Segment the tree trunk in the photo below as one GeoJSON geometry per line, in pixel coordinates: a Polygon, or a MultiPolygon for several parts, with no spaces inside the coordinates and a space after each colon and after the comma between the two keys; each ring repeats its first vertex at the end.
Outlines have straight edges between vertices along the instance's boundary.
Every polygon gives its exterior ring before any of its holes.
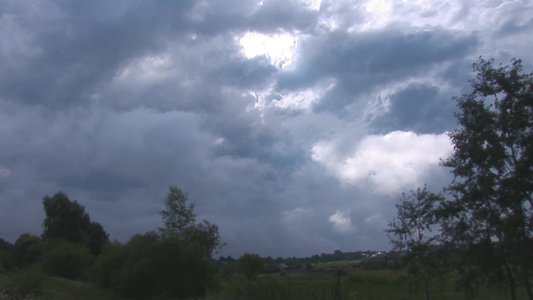
{"type": "Polygon", "coordinates": [[[506,261],[504,264],[504,265],[507,275],[509,282],[509,286],[511,294],[511,300],[516,300],[516,285],[513,277],[512,272],[506,261]]]}
{"type": "Polygon", "coordinates": [[[422,275],[424,283],[426,298],[426,300],[430,300],[430,296],[429,287],[428,279],[426,275],[422,275]]]}
{"type": "Polygon", "coordinates": [[[532,300],[533,300],[533,294],[531,288],[530,282],[529,281],[528,270],[527,268],[523,268],[523,275],[524,285],[526,289],[528,296],[529,299],[532,300]]]}

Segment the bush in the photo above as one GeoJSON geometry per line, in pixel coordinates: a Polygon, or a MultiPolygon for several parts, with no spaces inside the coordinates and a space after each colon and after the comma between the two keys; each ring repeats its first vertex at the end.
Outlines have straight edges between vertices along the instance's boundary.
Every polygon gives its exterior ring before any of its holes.
{"type": "Polygon", "coordinates": [[[258,274],[263,270],[264,262],[262,258],[257,254],[253,254],[245,253],[239,258],[238,263],[239,268],[241,272],[245,275],[247,279],[252,280],[257,279],[258,274]]]}
{"type": "Polygon", "coordinates": [[[42,258],[42,265],[44,270],[51,275],[62,277],[69,279],[78,279],[86,268],[90,265],[93,260],[93,258],[87,248],[81,245],[77,245],[61,241],[60,241],[51,249],[44,254],[42,258]]]}
{"type": "Polygon", "coordinates": [[[32,265],[40,259],[43,252],[44,246],[43,241],[39,237],[35,236],[26,233],[19,236],[15,243],[13,247],[12,253],[13,259],[15,263],[18,268],[24,268],[32,265]]]}
{"type": "Polygon", "coordinates": [[[120,273],[122,270],[127,258],[127,254],[124,247],[118,242],[107,244],[103,249],[103,251],[97,259],[92,270],[93,279],[96,284],[105,289],[116,287],[121,277],[120,273]]]}
{"type": "Polygon", "coordinates": [[[4,279],[2,284],[0,284],[0,300],[8,299],[13,300],[31,299],[32,296],[40,294],[43,285],[44,277],[41,271],[35,268],[33,268],[28,270],[22,271],[8,277],[2,278],[4,279]]]}

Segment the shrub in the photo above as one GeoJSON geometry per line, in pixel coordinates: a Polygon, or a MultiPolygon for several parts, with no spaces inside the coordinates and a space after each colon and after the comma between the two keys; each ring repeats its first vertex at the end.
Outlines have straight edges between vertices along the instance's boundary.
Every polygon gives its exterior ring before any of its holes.
{"type": "Polygon", "coordinates": [[[19,272],[8,277],[3,278],[3,282],[0,286],[0,300],[8,299],[11,300],[16,300],[31,299],[35,295],[40,294],[43,285],[44,277],[41,271],[35,268],[19,272]]]}
{"type": "Polygon", "coordinates": [[[88,249],[83,246],[60,241],[51,249],[44,254],[42,258],[42,265],[44,270],[51,275],[62,277],[69,279],[78,279],[86,268],[90,265],[93,259],[88,249]]]}

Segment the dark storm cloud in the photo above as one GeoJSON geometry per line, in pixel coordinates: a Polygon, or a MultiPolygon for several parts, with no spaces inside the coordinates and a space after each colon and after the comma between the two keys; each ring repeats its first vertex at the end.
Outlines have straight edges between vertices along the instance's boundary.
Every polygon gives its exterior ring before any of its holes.
{"type": "Polygon", "coordinates": [[[453,95],[440,91],[438,86],[426,84],[418,84],[416,83],[409,86],[405,89],[391,96],[389,111],[385,114],[376,119],[372,125],[382,133],[390,132],[395,130],[410,131],[421,133],[432,133],[437,134],[455,129],[456,121],[454,117],[455,103],[452,99],[453,95]]]}
{"type": "Polygon", "coordinates": [[[354,101],[360,95],[393,82],[419,76],[436,65],[462,57],[470,52],[476,44],[476,36],[463,36],[439,27],[433,28],[413,28],[400,24],[396,24],[377,32],[355,33],[333,33],[310,39],[303,43],[299,59],[294,71],[290,71],[280,75],[277,84],[278,90],[293,90],[312,86],[322,79],[333,78],[337,80],[337,84],[316,106],[317,110],[339,111],[354,101]]]}
{"type": "Polygon", "coordinates": [[[23,45],[31,54],[15,55],[8,59],[24,61],[18,69],[3,74],[0,86],[3,96],[17,101],[60,107],[65,104],[81,101],[94,92],[99,84],[111,79],[118,67],[135,57],[158,49],[163,46],[159,35],[179,35],[186,27],[187,19],[184,14],[185,10],[191,7],[193,2],[189,1],[150,3],[140,3],[99,1],[90,3],[66,1],[44,2],[37,1],[33,3],[9,3],[1,16],[17,31],[14,35],[29,36],[23,45]]]}

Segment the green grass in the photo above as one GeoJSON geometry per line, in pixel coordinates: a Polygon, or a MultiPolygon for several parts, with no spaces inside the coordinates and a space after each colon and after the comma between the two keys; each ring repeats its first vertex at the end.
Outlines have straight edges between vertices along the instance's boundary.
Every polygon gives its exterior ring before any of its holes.
{"type": "MultiPolygon", "coordinates": [[[[206,300],[290,300],[309,299],[332,300],[425,300],[425,292],[421,280],[408,277],[405,272],[386,269],[376,269],[368,270],[353,267],[353,262],[334,262],[336,263],[319,264],[313,265],[312,270],[290,270],[283,276],[277,273],[261,274],[256,282],[247,281],[237,278],[225,282],[220,293],[206,298],[206,300]],[[335,289],[338,277],[340,281],[340,289],[335,289]]],[[[455,276],[451,274],[432,279],[430,286],[430,295],[432,300],[446,300],[465,299],[464,292],[456,290],[454,284],[455,276]]],[[[505,300],[510,299],[508,292],[489,287],[482,287],[478,292],[476,299],[491,300],[505,300]]],[[[517,294],[517,299],[525,299],[526,295],[524,289],[518,289],[517,294]]]]}
{"type": "Polygon", "coordinates": [[[55,277],[48,277],[45,281],[42,293],[39,297],[36,297],[35,300],[46,300],[50,299],[59,300],[91,300],[95,299],[104,300],[125,300],[125,298],[120,297],[108,291],[100,289],[92,284],[84,282],[71,280],[55,277]]]}
{"type": "Polygon", "coordinates": [[[27,295],[32,294],[32,297],[26,297],[26,299],[41,300],[92,300],[96,299],[101,300],[127,300],[107,291],[103,290],[89,283],[49,276],[44,274],[39,269],[32,269],[34,270],[22,271],[6,274],[0,274],[0,290],[4,289],[4,295],[0,295],[0,300],[14,299],[8,295],[18,294],[27,295]]]}

